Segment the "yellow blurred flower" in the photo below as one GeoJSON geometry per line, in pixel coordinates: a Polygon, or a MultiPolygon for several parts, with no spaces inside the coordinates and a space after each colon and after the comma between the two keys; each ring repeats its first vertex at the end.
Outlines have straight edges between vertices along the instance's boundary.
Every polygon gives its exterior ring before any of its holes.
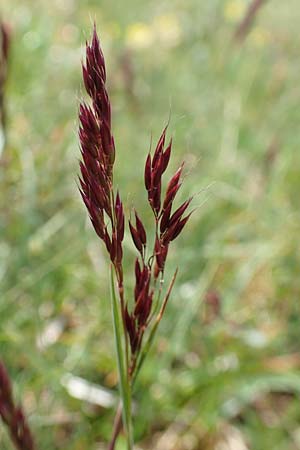
{"type": "Polygon", "coordinates": [[[254,46],[258,47],[262,47],[266,45],[270,42],[271,36],[270,32],[258,26],[251,31],[251,32],[249,36],[249,40],[254,46]]]}
{"type": "Polygon", "coordinates": [[[171,14],[156,16],[150,25],[140,22],[134,23],[129,26],[126,31],[126,42],[128,46],[134,49],[143,49],[151,47],[154,43],[167,47],[174,47],[180,42],[182,35],[180,24],[176,16],[171,14]]]}
{"type": "Polygon", "coordinates": [[[236,22],[240,20],[243,16],[245,12],[247,5],[247,1],[245,0],[231,0],[227,2],[226,3],[224,9],[224,17],[228,20],[234,22],[236,22]]]}
{"type": "Polygon", "coordinates": [[[154,32],[150,26],[144,23],[134,23],[127,28],[126,35],[126,42],[129,47],[136,49],[142,49],[150,47],[153,43],[155,38],[154,32]]]}
{"type": "Polygon", "coordinates": [[[156,36],[160,43],[167,46],[172,47],[177,45],[180,41],[182,36],[182,31],[178,19],[175,15],[169,14],[164,15],[160,15],[155,18],[153,23],[153,27],[156,33],[156,36]]]}

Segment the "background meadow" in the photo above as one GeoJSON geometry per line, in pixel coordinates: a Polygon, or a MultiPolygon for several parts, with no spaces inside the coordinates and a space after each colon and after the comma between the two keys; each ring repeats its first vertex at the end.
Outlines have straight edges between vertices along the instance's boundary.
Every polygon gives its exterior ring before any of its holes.
{"type": "MultiPolygon", "coordinates": [[[[117,378],[109,301],[107,257],[88,220],[76,186],[79,152],[77,133],[78,100],[83,96],[81,69],[85,40],[89,38],[95,19],[105,54],[117,152],[116,177],[128,213],[133,203],[150,226],[151,218],[143,183],[143,167],[152,137],[155,142],[169,118],[174,148],[169,176],[184,158],[186,162],[182,198],[195,192],[195,212],[184,233],[172,248],[166,279],[179,265],[179,275],[154,347],[140,377],[135,394],[135,437],[137,449],[176,450],[296,450],[300,448],[300,313],[299,309],[300,157],[300,47],[299,38],[300,8],[298,0],[270,0],[261,7],[245,39],[232,39],[250,3],[246,0],[164,0],[160,1],[130,0],[115,2],[104,0],[0,0],[0,13],[11,29],[11,51],[6,95],[7,113],[7,142],[0,159],[0,352],[14,381],[16,396],[23,402],[41,450],[102,450],[110,437],[117,393],[117,378]],[[104,389],[91,397],[84,389],[88,382],[104,389]]],[[[127,296],[132,292],[134,250],[128,231],[125,239],[127,296]]],[[[1,450],[12,450],[4,427],[0,427],[1,450]]],[[[121,438],[116,449],[126,448],[121,438]]]]}

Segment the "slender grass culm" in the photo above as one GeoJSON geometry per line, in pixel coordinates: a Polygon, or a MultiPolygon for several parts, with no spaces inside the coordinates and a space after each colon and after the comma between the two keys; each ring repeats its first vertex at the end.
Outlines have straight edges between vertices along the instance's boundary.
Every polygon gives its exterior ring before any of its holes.
{"type": "Polygon", "coordinates": [[[125,298],[123,271],[123,251],[122,244],[124,236],[125,222],[124,211],[120,193],[115,191],[113,179],[113,168],[115,160],[115,146],[112,132],[110,100],[105,86],[106,80],[105,63],[95,26],[91,42],[86,44],[86,60],[82,67],[85,88],[91,100],[91,106],[82,101],[79,110],[79,136],[82,159],[80,163],[80,193],[88,211],[91,222],[98,236],[105,244],[111,263],[111,299],[119,378],[119,385],[121,401],[116,415],[113,433],[109,448],[113,449],[123,421],[128,450],[133,449],[132,408],[132,392],[136,379],[146,357],[164,312],[176,277],[177,269],[172,278],[169,286],[164,293],[163,284],[164,271],[170,243],[181,233],[191,214],[186,212],[193,198],[188,199],[173,212],[173,202],[181,185],[182,164],[167,184],[164,196],[162,196],[162,177],[168,166],[171,154],[172,140],[166,143],[166,126],[159,139],[153,155],[147,154],[144,172],[144,181],[149,204],[153,212],[153,224],[155,235],[152,247],[148,241],[146,230],[138,213],[134,210],[134,221],[129,221],[129,229],[138,254],[134,265],[135,287],[131,299],[125,298]]]}

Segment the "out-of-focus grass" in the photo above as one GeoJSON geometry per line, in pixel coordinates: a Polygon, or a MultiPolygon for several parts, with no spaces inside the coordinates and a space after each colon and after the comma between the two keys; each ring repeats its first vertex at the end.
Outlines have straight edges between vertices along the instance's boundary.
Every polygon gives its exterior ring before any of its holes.
{"type": "MultiPolygon", "coordinates": [[[[8,145],[1,157],[0,318],[0,351],[15,382],[16,393],[28,410],[40,449],[100,449],[110,435],[114,412],[71,398],[60,381],[67,372],[116,391],[116,373],[108,296],[107,260],[90,226],[76,188],[78,149],[76,133],[78,100],[82,94],[80,67],[84,42],[95,18],[106,56],[117,150],[116,177],[128,211],[134,203],[150,226],[151,220],[142,181],[143,166],[152,133],[155,141],[171,112],[170,132],[174,138],[173,170],[182,158],[186,158],[185,193],[198,193],[193,203],[198,207],[186,231],[170,253],[169,274],[179,264],[180,275],[161,327],[156,346],[143,370],[136,392],[135,438],[142,448],[170,449],[234,449],[238,448],[290,450],[299,448],[300,333],[299,306],[299,202],[300,180],[299,131],[300,109],[298,28],[300,16],[298,0],[267,2],[242,47],[232,45],[231,37],[245,10],[246,0],[180,1],[151,2],[130,0],[122,2],[76,0],[1,1],[1,13],[12,26],[12,48],[7,96],[9,118],[8,145]],[[60,319],[64,326],[58,340],[45,348],[36,342],[49,323],[60,319]],[[213,315],[206,292],[216,292],[221,304],[219,314],[213,315]]],[[[128,235],[124,244],[129,255],[126,270],[129,296],[134,252],[128,235]]],[[[5,431],[0,428],[1,449],[11,449],[5,431]]]]}

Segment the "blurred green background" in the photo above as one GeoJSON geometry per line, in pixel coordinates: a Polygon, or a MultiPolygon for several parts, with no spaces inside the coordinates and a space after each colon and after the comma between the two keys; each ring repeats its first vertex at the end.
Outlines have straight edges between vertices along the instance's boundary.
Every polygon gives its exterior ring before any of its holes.
{"type": "MultiPolygon", "coordinates": [[[[134,203],[148,225],[152,224],[143,184],[143,166],[152,135],[155,142],[171,114],[170,132],[175,143],[169,176],[184,158],[186,165],[182,199],[194,192],[196,212],[170,253],[167,279],[178,264],[180,273],[153,350],[141,374],[135,394],[135,437],[137,449],[176,450],[300,450],[300,349],[299,279],[300,105],[300,9],[299,0],[270,0],[261,8],[244,41],[235,44],[232,38],[250,3],[246,0],[127,0],[116,2],[105,0],[0,0],[0,13],[11,29],[11,53],[6,94],[8,143],[0,158],[0,284],[0,352],[14,381],[15,393],[28,413],[40,450],[104,450],[112,429],[117,378],[109,301],[107,256],[89,223],[76,186],[79,154],[77,134],[77,105],[84,94],[81,78],[81,59],[95,19],[105,54],[117,152],[116,179],[128,212],[134,203]],[[108,389],[109,393],[88,398],[85,382],[108,389]]],[[[127,234],[125,241],[127,292],[132,288],[134,249],[127,234]]],[[[5,429],[0,427],[1,450],[12,450],[5,429]]],[[[122,436],[116,448],[126,448],[122,436]]]]}

